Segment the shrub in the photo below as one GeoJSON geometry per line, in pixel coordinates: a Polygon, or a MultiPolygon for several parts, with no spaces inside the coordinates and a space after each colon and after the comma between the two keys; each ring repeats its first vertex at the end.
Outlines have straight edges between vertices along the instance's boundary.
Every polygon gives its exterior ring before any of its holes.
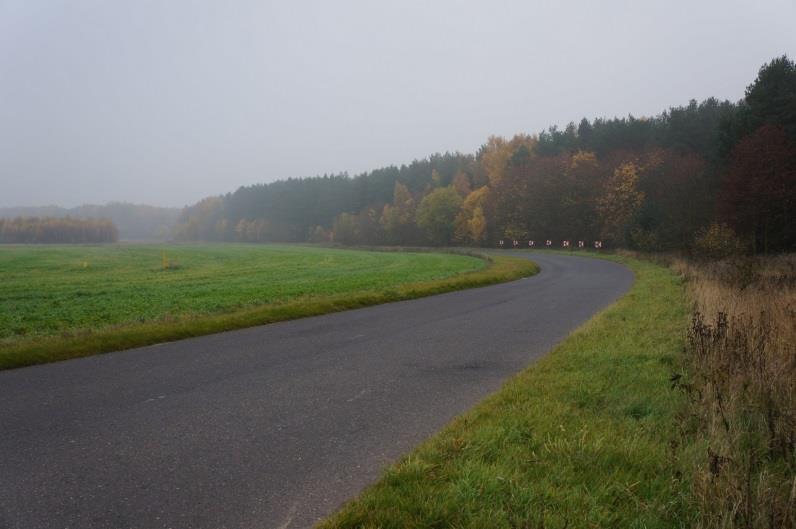
{"type": "Polygon", "coordinates": [[[700,258],[715,259],[720,259],[741,254],[744,250],[744,246],[733,230],[725,224],[713,223],[708,226],[703,228],[698,231],[694,240],[693,250],[700,258]]]}
{"type": "Polygon", "coordinates": [[[640,228],[635,228],[630,231],[629,236],[631,247],[642,252],[656,252],[661,250],[661,246],[657,232],[649,230],[645,230],[640,228]]]}

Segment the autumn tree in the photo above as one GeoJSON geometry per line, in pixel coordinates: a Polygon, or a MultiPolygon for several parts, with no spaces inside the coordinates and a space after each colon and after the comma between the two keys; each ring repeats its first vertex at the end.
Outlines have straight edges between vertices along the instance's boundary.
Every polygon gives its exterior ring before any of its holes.
{"type": "Polygon", "coordinates": [[[506,143],[506,150],[507,158],[500,162],[506,165],[497,173],[493,172],[499,167],[494,166],[490,175],[490,191],[486,205],[490,216],[493,237],[526,238],[528,235],[528,216],[532,183],[535,178],[534,174],[536,158],[528,145],[519,142],[514,150],[510,145],[506,143]]]}
{"type": "Polygon", "coordinates": [[[384,235],[384,241],[388,244],[401,244],[401,238],[400,234],[401,230],[400,213],[392,204],[385,204],[383,208],[379,221],[384,235]]]}
{"type": "Polygon", "coordinates": [[[639,168],[635,162],[629,161],[618,166],[606,183],[601,195],[597,202],[597,209],[601,221],[603,238],[617,244],[624,242],[625,233],[630,221],[639,209],[644,199],[644,193],[638,190],[639,168]]]}
{"type": "Polygon", "coordinates": [[[482,206],[478,206],[473,210],[473,214],[467,222],[469,239],[475,244],[483,244],[487,231],[487,223],[485,214],[482,206]]]}
{"type": "Polygon", "coordinates": [[[0,243],[27,243],[40,244],[63,243],[71,244],[82,243],[103,243],[116,242],[118,238],[118,231],[115,225],[108,219],[81,219],[67,216],[62,218],[50,217],[18,217],[10,219],[0,218],[0,243]]]}
{"type": "Polygon", "coordinates": [[[561,190],[564,183],[563,177],[566,165],[566,156],[537,156],[523,145],[516,150],[511,157],[503,177],[492,185],[486,210],[492,235],[496,237],[505,237],[517,239],[557,237],[561,234],[562,223],[561,190]]]}
{"type": "Polygon", "coordinates": [[[472,190],[470,180],[467,174],[461,171],[454,176],[452,183],[453,186],[462,198],[464,198],[468,196],[472,190]]]}
{"type": "Polygon", "coordinates": [[[455,240],[463,243],[479,245],[483,243],[486,237],[487,231],[487,223],[484,209],[489,190],[488,186],[484,186],[468,194],[464,200],[461,209],[457,215],[454,222],[454,236],[455,240]]]}
{"type": "Polygon", "coordinates": [[[379,243],[382,238],[381,227],[379,221],[379,215],[375,209],[371,207],[365,207],[358,215],[354,217],[355,227],[355,239],[358,244],[374,245],[379,243]]]}
{"type": "Polygon", "coordinates": [[[356,223],[354,215],[347,212],[343,212],[337,216],[333,224],[332,239],[335,242],[346,245],[351,245],[356,243],[356,223]]]}
{"type": "Polygon", "coordinates": [[[245,219],[240,219],[236,224],[235,229],[234,227],[235,239],[238,241],[246,241],[246,234],[248,221],[245,219]]]}
{"type": "Polygon", "coordinates": [[[386,241],[390,244],[407,244],[412,242],[416,237],[415,215],[416,211],[415,200],[405,184],[395,181],[392,204],[385,204],[381,214],[380,222],[386,241]]]}
{"type": "Polygon", "coordinates": [[[437,188],[423,198],[417,210],[417,225],[425,231],[430,242],[436,245],[443,245],[451,242],[454,232],[454,221],[462,203],[462,199],[452,186],[437,188]]]}
{"type": "Polygon", "coordinates": [[[227,218],[222,218],[216,222],[214,229],[214,238],[217,240],[228,240],[230,237],[230,232],[231,228],[230,223],[227,218]]]}
{"type": "Polygon", "coordinates": [[[487,174],[490,184],[495,185],[501,181],[505,174],[513,157],[521,150],[530,157],[534,156],[537,141],[535,137],[530,135],[518,134],[510,140],[497,136],[490,136],[486,144],[483,145],[479,151],[477,158],[487,174]]]}

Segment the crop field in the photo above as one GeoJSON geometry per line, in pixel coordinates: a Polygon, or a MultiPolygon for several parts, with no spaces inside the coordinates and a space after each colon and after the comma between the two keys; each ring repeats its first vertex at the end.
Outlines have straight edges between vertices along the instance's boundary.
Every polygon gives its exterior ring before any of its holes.
{"type": "Polygon", "coordinates": [[[232,311],[245,307],[283,302],[300,298],[388,288],[411,282],[439,279],[482,268],[485,262],[476,258],[451,254],[366,252],[291,246],[218,244],[182,246],[132,245],[66,246],[28,246],[0,247],[0,267],[3,277],[0,289],[0,343],[28,336],[43,335],[155,320],[188,314],[209,314],[232,311]]]}
{"type": "Polygon", "coordinates": [[[490,259],[448,253],[359,251],[292,245],[207,244],[185,245],[129,245],[0,246],[0,369],[78,357],[280,321],[507,281],[536,273],[538,267],[525,260],[497,257],[490,259]]]}

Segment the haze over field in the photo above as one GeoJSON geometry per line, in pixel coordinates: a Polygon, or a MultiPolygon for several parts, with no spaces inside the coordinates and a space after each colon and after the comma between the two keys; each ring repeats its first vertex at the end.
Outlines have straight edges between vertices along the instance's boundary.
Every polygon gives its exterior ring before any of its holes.
{"type": "Polygon", "coordinates": [[[554,123],[563,126],[584,116],[651,115],[694,98],[740,99],[753,71],[771,58],[796,49],[796,35],[792,30],[796,7],[791,1],[752,2],[580,2],[553,5],[541,3],[411,2],[378,5],[371,2],[322,3],[214,2],[137,2],[129,3],[5,0],[0,7],[0,206],[47,205],[73,206],[118,200],[177,207],[245,185],[285,178],[346,171],[352,174],[386,165],[404,163],[440,150],[475,152],[488,135],[539,131],[554,123]]]}

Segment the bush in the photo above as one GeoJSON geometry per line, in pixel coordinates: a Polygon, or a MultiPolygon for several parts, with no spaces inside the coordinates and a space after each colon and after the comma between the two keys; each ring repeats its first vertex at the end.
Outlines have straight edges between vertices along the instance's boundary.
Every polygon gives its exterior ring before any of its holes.
{"type": "Polygon", "coordinates": [[[703,228],[698,231],[694,240],[693,250],[698,257],[710,259],[720,259],[744,253],[744,245],[731,228],[725,224],[713,223],[708,226],[703,228]]]}
{"type": "Polygon", "coordinates": [[[629,240],[633,249],[643,252],[657,252],[662,249],[657,232],[649,230],[645,230],[640,228],[633,228],[629,234],[629,240]]]}

